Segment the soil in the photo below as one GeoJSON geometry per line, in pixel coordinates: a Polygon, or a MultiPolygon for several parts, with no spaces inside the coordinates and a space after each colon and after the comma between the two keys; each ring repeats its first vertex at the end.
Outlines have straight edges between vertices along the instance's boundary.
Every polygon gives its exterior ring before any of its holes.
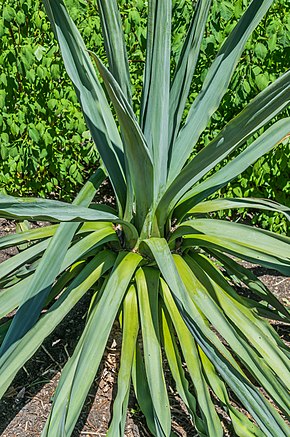
{"type": "MultiPolygon", "coordinates": [[[[49,413],[52,397],[59,379],[61,371],[74,349],[83,328],[90,299],[89,293],[78,304],[74,309],[47,339],[38,351],[19,372],[0,404],[0,437],[39,437],[49,413]]],[[[101,366],[92,386],[81,415],[76,426],[72,437],[82,437],[105,436],[111,416],[112,400],[115,394],[117,374],[121,345],[121,335],[119,327],[116,323],[112,331],[101,366]]],[[[170,376],[167,370],[165,379],[169,381],[168,389],[171,405],[171,409],[174,433],[178,436],[195,436],[190,419],[182,402],[175,392],[174,385],[170,383],[170,376]]],[[[265,283],[286,306],[290,306],[290,278],[283,277],[279,274],[248,263],[243,263],[248,267],[265,283]]],[[[130,395],[125,434],[126,437],[144,437],[152,435],[148,432],[145,420],[137,405],[133,392],[130,395]]],[[[285,342],[289,341],[290,330],[288,325],[275,322],[274,326],[285,342]]],[[[0,219],[0,236],[15,231],[15,223],[0,219]]],[[[0,262],[16,254],[18,249],[5,249],[0,252],[0,262]]],[[[222,417],[226,435],[230,435],[227,429],[228,419],[219,408],[218,412],[222,417]]]]}

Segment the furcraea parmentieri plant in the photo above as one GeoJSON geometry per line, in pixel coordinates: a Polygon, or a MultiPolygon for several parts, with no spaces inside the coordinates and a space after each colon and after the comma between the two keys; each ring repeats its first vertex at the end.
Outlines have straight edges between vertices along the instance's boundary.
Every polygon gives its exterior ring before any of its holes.
{"type": "Polygon", "coordinates": [[[246,260],[288,275],[290,271],[290,238],[245,225],[213,218],[211,212],[237,208],[256,208],[280,211],[289,217],[287,208],[269,200],[234,198],[207,199],[289,135],[290,118],[281,119],[269,126],[269,122],[290,103],[290,72],[286,73],[255,97],[208,145],[192,156],[192,152],[227,90],[233,72],[249,36],[270,8],[273,0],[253,0],[225,41],[208,71],[200,92],[193,102],[186,117],[184,112],[211,3],[207,0],[198,0],[172,76],[170,63],[172,0],[149,0],[147,43],[143,90],[138,120],[133,110],[130,78],[122,25],[116,0],[97,0],[108,62],[108,69],[94,53],[89,53],[62,0],[44,0],[44,4],[60,47],[67,71],[75,87],[87,124],[100,155],[102,163],[71,205],[59,201],[0,196],[1,217],[17,220],[43,220],[57,223],[43,228],[28,230],[0,238],[0,248],[28,243],[28,247],[0,265],[1,281],[0,305],[1,317],[10,316],[1,323],[0,391],[2,396],[18,371],[40,346],[44,340],[89,290],[92,295],[84,329],[72,355],[63,369],[54,397],[50,414],[41,435],[52,437],[70,436],[99,367],[114,321],[119,318],[122,331],[122,346],[116,393],[108,436],[123,436],[131,381],[139,404],[152,434],[159,437],[172,435],[170,409],[163,363],[169,367],[177,391],[192,419],[192,434],[216,437],[224,434],[215,406],[218,402],[231,420],[232,434],[240,436],[288,436],[290,430],[284,418],[289,412],[289,350],[266,319],[289,320],[289,313],[277,299],[239,260],[246,260]],[[107,176],[113,188],[117,207],[113,209],[93,202],[96,191],[107,176]],[[250,292],[250,298],[238,294],[234,284],[243,284],[250,292]],[[214,172],[215,167],[235,151],[234,157],[214,172]]]}

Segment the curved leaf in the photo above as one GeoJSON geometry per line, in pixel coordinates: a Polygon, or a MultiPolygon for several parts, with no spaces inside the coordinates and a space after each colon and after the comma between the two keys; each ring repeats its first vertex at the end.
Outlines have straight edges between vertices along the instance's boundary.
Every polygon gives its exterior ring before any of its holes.
{"type": "Polygon", "coordinates": [[[162,293],[166,307],[170,315],[173,324],[176,330],[187,368],[194,386],[195,391],[198,402],[198,408],[202,417],[205,436],[215,437],[222,436],[223,432],[221,424],[213,403],[211,399],[209,391],[200,361],[196,343],[189,331],[182,318],[166,283],[161,280],[162,288],[162,293]]]}
{"type": "Polygon", "coordinates": [[[170,436],[171,422],[169,404],[164,375],[163,370],[161,348],[159,335],[158,312],[159,271],[151,268],[140,268],[135,275],[137,288],[140,311],[140,318],[143,342],[145,367],[153,408],[153,415],[158,437],[170,436]]]}
{"type": "Polygon", "coordinates": [[[140,229],[152,203],[153,197],[153,177],[154,167],[152,163],[152,154],[148,149],[144,136],[131,107],[115,79],[98,58],[93,54],[95,60],[100,73],[104,81],[106,88],[115,108],[121,127],[124,140],[124,150],[128,164],[130,175],[128,175],[132,180],[133,187],[136,197],[136,207],[137,221],[140,222],[140,229]],[[144,190],[144,183],[146,186],[146,190],[144,190]]]}
{"type": "Polygon", "coordinates": [[[190,246],[195,246],[205,247],[211,249],[218,249],[235,255],[241,258],[261,264],[270,268],[274,268],[286,275],[290,272],[290,238],[284,237],[282,238],[273,233],[264,231],[260,229],[241,224],[214,219],[196,219],[189,220],[180,225],[172,235],[171,240],[172,241],[179,237],[189,235],[190,239],[183,244],[190,246]]]}
{"type": "Polygon", "coordinates": [[[188,95],[198,59],[200,47],[208,15],[209,10],[212,0],[198,0],[196,3],[194,13],[187,32],[186,38],[183,44],[177,65],[175,70],[170,92],[169,128],[169,139],[171,143],[171,147],[175,140],[179,129],[182,116],[188,95]]]}
{"type": "MultiPolygon", "coordinates": [[[[21,304],[11,324],[0,349],[0,357],[7,349],[15,347],[17,342],[34,324],[38,318],[55,279],[59,273],[65,254],[78,227],[78,223],[61,223],[58,227],[54,235],[51,239],[50,243],[37,267],[32,279],[21,300],[21,304]]],[[[88,206],[91,202],[99,185],[102,182],[104,173],[102,169],[99,169],[89,180],[82,189],[74,201],[74,205],[80,205],[80,207],[88,206]]]]}
{"type": "Polygon", "coordinates": [[[258,159],[266,153],[270,151],[273,147],[283,140],[289,135],[290,129],[290,118],[286,118],[277,122],[268,129],[242,152],[235,157],[223,167],[214,174],[204,181],[198,184],[183,197],[181,201],[181,209],[184,211],[215,192],[226,185],[245,170],[258,159]]]}
{"type": "Polygon", "coordinates": [[[116,0],[110,0],[109,2],[105,0],[97,0],[98,7],[100,14],[105,48],[109,63],[110,70],[113,75],[120,86],[129,103],[131,103],[131,84],[129,72],[129,68],[126,49],[124,38],[124,34],[122,30],[122,23],[116,0]]]}
{"type": "Polygon", "coordinates": [[[180,256],[174,256],[175,263],[189,293],[205,316],[227,342],[248,371],[252,373],[253,377],[258,380],[283,410],[289,415],[287,385],[290,375],[289,371],[288,358],[279,347],[275,337],[268,326],[248,308],[237,299],[227,294],[229,286],[224,283],[215,270],[206,259],[199,256],[193,258],[186,256],[184,261],[180,256]],[[213,281],[209,280],[204,271],[213,277],[213,281]],[[222,284],[226,289],[222,289],[222,284]]]}
{"type": "Polygon", "coordinates": [[[129,289],[124,299],[123,305],[122,322],[122,328],[123,334],[121,355],[120,362],[120,366],[118,374],[118,385],[116,398],[114,398],[112,419],[107,434],[108,437],[123,437],[124,433],[130,389],[131,373],[139,328],[138,311],[136,288],[132,285],[129,289]]]}
{"type": "Polygon", "coordinates": [[[228,87],[233,72],[242,53],[247,40],[253,31],[259,23],[273,2],[273,0],[254,0],[250,4],[242,17],[225,41],[217,55],[215,60],[209,69],[201,90],[191,107],[184,125],[179,134],[173,146],[172,157],[170,164],[169,179],[171,181],[176,177],[188,158],[201,133],[204,131],[212,115],[218,107],[228,87]]]}
{"type": "Polygon", "coordinates": [[[176,304],[184,321],[198,344],[213,364],[224,380],[229,386],[252,415],[266,436],[271,437],[274,435],[287,437],[288,427],[277,412],[252,384],[248,381],[236,364],[235,365],[226,348],[223,347],[212,334],[211,330],[207,328],[199,312],[195,307],[193,302],[190,298],[180,276],[177,271],[168,246],[164,239],[152,238],[143,242],[149,247],[152,252],[160,270],[164,278],[171,290],[176,304]]]}
{"type": "Polygon", "coordinates": [[[242,282],[255,294],[264,300],[283,315],[283,319],[286,319],[290,323],[290,315],[288,310],[283,306],[272,292],[267,288],[265,284],[258,279],[250,270],[244,267],[231,258],[222,253],[214,250],[210,252],[218,261],[222,263],[226,271],[227,271],[234,276],[233,280],[236,281],[237,279],[242,282]]]}
{"type": "Polygon", "coordinates": [[[0,397],[4,394],[6,390],[9,386],[17,372],[36,351],[44,340],[55,328],[90,288],[107,270],[111,268],[115,261],[115,257],[111,252],[103,251],[96,256],[82,271],[73,281],[59,298],[31,329],[21,338],[12,351],[8,350],[0,359],[0,397]]]}
{"type": "MultiPolygon", "coordinates": [[[[59,273],[63,272],[68,267],[91,251],[94,248],[109,241],[116,241],[117,237],[112,228],[106,228],[94,232],[85,237],[68,249],[68,250],[60,264],[59,273]]],[[[26,293],[29,291],[33,278],[29,277],[22,280],[14,285],[4,289],[0,293],[0,318],[11,312],[22,303],[26,293]]]]}
{"type": "MultiPolygon", "coordinates": [[[[193,422],[198,431],[200,436],[206,436],[206,423],[198,416],[197,409],[197,399],[199,394],[198,390],[195,398],[194,394],[189,389],[189,384],[184,371],[180,354],[175,338],[175,332],[166,307],[162,308],[162,309],[162,339],[164,346],[164,348],[172,376],[173,376],[179,395],[185,404],[191,416],[193,422]]],[[[214,414],[209,415],[211,419],[216,414],[214,409],[214,414]]],[[[161,278],[161,287],[164,287],[163,281],[161,278]]]]}
{"type": "Polygon", "coordinates": [[[93,304],[84,330],[72,356],[67,363],[63,371],[55,394],[51,412],[42,434],[42,437],[54,437],[59,434],[59,430],[63,428],[63,433],[67,436],[71,435],[80,413],[90,387],[94,379],[104,352],[105,347],[114,321],[135,270],[142,259],[139,254],[121,252],[116,261],[113,271],[105,285],[101,297],[93,304]]]}
{"type": "MultiPolygon", "coordinates": [[[[199,203],[189,210],[188,210],[186,215],[197,214],[201,214],[230,209],[242,208],[257,209],[272,211],[276,211],[284,214],[287,219],[290,220],[290,208],[273,201],[265,199],[257,199],[248,197],[250,198],[221,198],[205,201],[199,203]]],[[[175,210],[178,215],[178,205],[175,210]]],[[[181,202],[181,206],[186,206],[181,202]]]]}
{"type": "Polygon", "coordinates": [[[154,165],[153,169],[154,173],[154,199],[157,200],[160,194],[165,188],[167,173],[168,147],[169,100],[170,82],[170,61],[171,39],[171,16],[172,0],[149,0],[148,5],[149,10],[148,13],[147,36],[145,71],[141,108],[141,119],[140,124],[153,159],[154,165]]]}
{"type": "Polygon", "coordinates": [[[52,26],[54,32],[62,52],[63,60],[67,71],[73,83],[81,105],[86,122],[90,130],[96,146],[99,151],[112,183],[121,209],[120,216],[125,205],[126,187],[124,175],[124,160],[122,144],[118,130],[103,90],[94,69],[81,36],[66,10],[63,0],[44,0],[44,5],[52,26]]]}
{"type": "Polygon", "coordinates": [[[0,214],[2,218],[23,220],[27,219],[31,220],[50,221],[54,222],[65,221],[75,222],[90,221],[113,221],[118,218],[118,217],[110,213],[105,212],[101,210],[91,209],[81,206],[48,199],[36,198],[32,198],[14,197],[6,195],[0,195],[0,214]]]}

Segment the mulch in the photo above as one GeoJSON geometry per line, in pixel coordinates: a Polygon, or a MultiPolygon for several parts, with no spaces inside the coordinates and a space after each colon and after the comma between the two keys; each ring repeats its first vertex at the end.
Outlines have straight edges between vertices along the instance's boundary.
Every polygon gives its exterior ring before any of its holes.
{"type": "MultiPolygon", "coordinates": [[[[50,410],[52,397],[57,385],[61,371],[74,349],[85,324],[85,318],[91,296],[87,294],[47,339],[38,351],[26,364],[20,371],[0,403],[0,436],[5,437],[39,437],[50,410]]],[[[105,436],[112,411],[112,400],[115,396],[118,365],[119,361],[121,345],[121,333],[117,322],[113,328],[102,363],[88,396],[81,415],[74,430],[73,437],[82,437],[105,436]]],[[[177,395],[170,379],[169,371],[166,369],[166,378],[169,382],[168,389],[170,400],[173,425],[173,430],[178,437],[195,436],[190,418],[183,403],[177,395]]],[[[260,267],[244,263],[248,267],[265,283],[286,306],[290,306],[290,278],[283,277],[277,272],[269,271],[260,267]]],[[[151,435],[148,431],[145,420],[137,405],[133,392],[130,395],[125,434],[126,437],[146,437],[151,435]]],[[[273,325],[285,342],[290,342],[290,326],[276,321],[273,325]]],[[[0,219],[0,236],[15,231],[15,223],[0,219]]],[[[0,262],[16,254],[18,249],[7,249],[0,252],[0,262]]],[[[228,419],[219,408],[217,412],[223,416],[223,423],[225,430],[225,435],[230,435],[227,429],[228,419]]]]}

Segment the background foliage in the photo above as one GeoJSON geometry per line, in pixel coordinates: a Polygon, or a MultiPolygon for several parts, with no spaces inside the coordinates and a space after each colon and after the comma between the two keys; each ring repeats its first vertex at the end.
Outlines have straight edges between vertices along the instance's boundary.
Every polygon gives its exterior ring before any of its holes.
{"type": "MultiPolygon", "coordinates": [[[[46,196],[70,200],[81,185],[94,170],[98,156],[85,125],[74,91],[65,71],[52,32],[48,32],[49,24],[39,0],[9,0],[1,4],[0,33],[1,43],[0,64],[0,189],[10,194],[46,196]]],[[[250,39],[232,81],[231,86],[214,118],[199,143],[198,148],[208,143],[214,135],[260,91],[289,68],[290,50],[290,3],[286,0],[276,0],[266,17],[250,39]]],[[[222,193],[232,196],[253,196],[271,198],[281,203],[289,205],[289,174],[290,142],[285,141],[270,154],[262,158],[227,187],[222,193]]],[[[248,0],[227,1],[215,0],[206,30],[206,38],[203,44],[196,76],[192,88],[192,100],[200,88],[208,67],[221,44],[236,22],[248,0]]],[[[134,101],[139,102],[143,70],[146,33],[145,29],[147,5],[145,0],[119,0],[129,54],[130,68],[133,79],[134,101]]],[[[100,57],[104,58],[99,18],[96,14],[95,1],[86,0],[68,0],[67,3],[89,49],[96,51],[100,57]]],[[[173,62],[177,59],[181,42],[192,11],[191,0],[175,1],[174,11],[173,62]]],[[[287,232],[286,220],[277,213],[253,215],[244,213],[233,219],[251,220],[265,228],[281,232],[287,232]]]]}

